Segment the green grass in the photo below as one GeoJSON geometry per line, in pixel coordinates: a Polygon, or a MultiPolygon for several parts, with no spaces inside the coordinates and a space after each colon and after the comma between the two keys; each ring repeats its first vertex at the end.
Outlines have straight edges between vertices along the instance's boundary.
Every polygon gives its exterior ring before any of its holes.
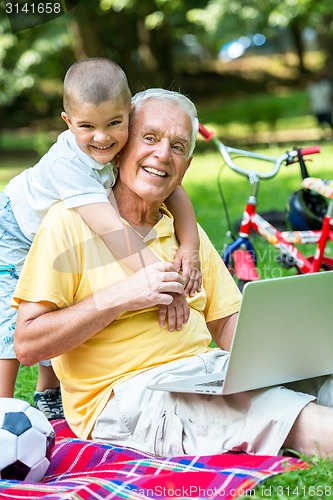
{"type": "Polygon", "coordinates": [[[28,401],[31,404],[33,404],[33,396],[35,391],[37,378],[37,364],[31,367],[21,366],[19,372],[15,388],[15,397],[28,401]]]}
{"type": "Polygon", "coordinates": [[[309,463],[310,467],[306,469],[295,470],[284,474],[279,474],[266,480],[242,497],[243,498],[259,499],[264,498],[272,500],[290,500],[290,498],[297,498],[303,500],[311,500],[320,498],[333,499],[333,465],[331,460],[327,458],[324,459],[316,457],[309,459],[303,458],[309,463]]]}
{"type": "Polygon", "coordinates": [[[271,94],[267,92],[254,95],[241,95],[231,99],[227,96],[223,99],[215,100],[212,98],[208,101],[198,105],[198,112],[200,121],[205,124],[210,126],[218,133],[220,137],[228,137],[234,144],[244,141],[248,135],[256,136],[263,132],[269,132],[273,141],[275,131],[302,130],[311,129],[317,126],[315,119],[309,112],[306,93],[304,90],[290,91],[281,90],[271,94]]]}

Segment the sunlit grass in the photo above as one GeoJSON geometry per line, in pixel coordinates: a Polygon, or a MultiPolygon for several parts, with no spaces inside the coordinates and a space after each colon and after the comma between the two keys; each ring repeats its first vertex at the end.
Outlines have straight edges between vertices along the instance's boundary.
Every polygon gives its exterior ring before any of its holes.
{"type": "Polygon", "coordinates": [[[31,404],[33,404],[33,396],[36,388],[37,374],[37,364],[31,367],[21,366],[19,372],[15,387],[15,397],[28,401],[31,404]]]}
{"type": "Polygon", "coordinates": [[[331,459],[314,457],[310,458],[302,457],[309,462],[309,468],[295,470],[288,473],[276,475],[261,483],[250,492],[241,498],[259,499],[264,498],[272,500],[288,500],[291,498],[298,498],[304,500],[311,500],[320,498],[333,499],[333,464],[331,459]]]}

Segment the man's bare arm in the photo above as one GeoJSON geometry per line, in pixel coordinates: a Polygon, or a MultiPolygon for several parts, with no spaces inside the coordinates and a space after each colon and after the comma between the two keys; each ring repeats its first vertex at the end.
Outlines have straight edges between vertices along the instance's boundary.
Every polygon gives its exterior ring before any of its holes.
{"type": "Polygon", "coordinates": [[[238,312],[227,317],[212,321],[207,323],[207,326],[211,334],[213,339],[217,345],[217,346],[226,351],[230,351],[231,346],[234,333],[238,316],[238,312]]]}
{"type": "Polygon", "coordinates": [[[183,279],[175,270],[172,264],[162,262],[148,267],[123,280],[118,283],[98,292],[84,300],[70,307],[59,309],[52,303],[44,301],[35,303],[33,302],[21,301],[19,305],[17,322],[15,334],[15,353],[21,363],[28,366],[36,363],[43,359],[51,359],[80,345],[110,324],[124,311],[130,311],[139,310],[159,304],[169,305],[174,298],[168,293],[184,293],[183,279]]]}

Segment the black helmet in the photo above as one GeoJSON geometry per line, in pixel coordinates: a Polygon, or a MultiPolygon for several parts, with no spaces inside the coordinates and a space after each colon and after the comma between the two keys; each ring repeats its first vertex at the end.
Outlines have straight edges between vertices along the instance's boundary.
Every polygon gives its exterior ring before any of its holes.
{"type": "Polygon", "coordinates": [[[290,225],[293,230],[317,230],[321,228],[323,217],[327,210],[327,200],[321,195],[308,189],[304,188],[291,194],[289,198],[289,204],[286,210],[287,218],[290,225]]]}

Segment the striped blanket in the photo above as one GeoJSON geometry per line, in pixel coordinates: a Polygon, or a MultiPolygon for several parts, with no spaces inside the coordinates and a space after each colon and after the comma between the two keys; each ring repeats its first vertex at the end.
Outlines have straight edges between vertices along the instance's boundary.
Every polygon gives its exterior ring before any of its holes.
{"type": "Polygon", "coordinates": [[[50,466],[41,483],[27,483],[16,481],[0,480],[0,499],[22,500],[43,498],[53,500],[59,499],[82,500],[113,499],[126,500],[179,499],[191,497],[198,499],[234,499],[253,488],[269,476],[286,471],[306,467],[305,463],[290,457],[251,456],[243,454],[225,454],[210,456],[183,456],[166,459],[156,457],[127,448],[79,440],[72,433],[64,420],[52,421],[57,436],[50,466]]]}

